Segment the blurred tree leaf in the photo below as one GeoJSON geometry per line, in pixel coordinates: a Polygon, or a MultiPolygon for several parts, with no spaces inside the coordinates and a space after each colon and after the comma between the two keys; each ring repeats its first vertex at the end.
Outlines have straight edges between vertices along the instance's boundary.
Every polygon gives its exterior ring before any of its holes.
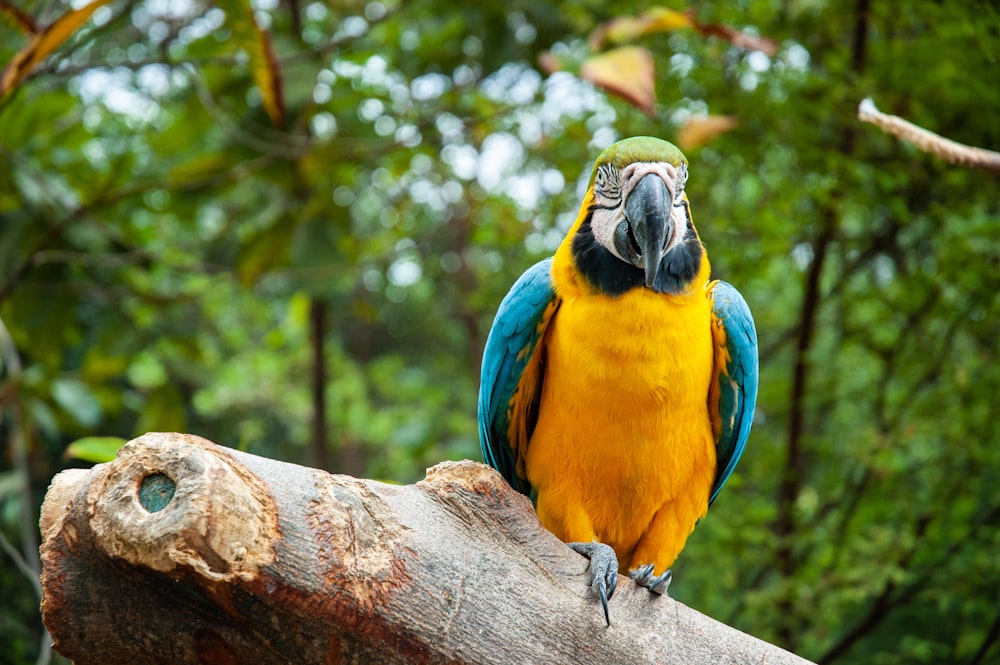
{"type": "Polygon", "coordinates": [[[88,428],[96,426],[100,422],[101,414],[101,408],[100,403],[89,386],[82,381],[68,378],[59,378],[53,381],[51,388],[53,399],[75,422],[81,426],[88,428]]]}
{"type": "Polygon", "coordinates": [[[582,64],[580,74],[582,78],[622,98],[648,114],[653,114],[656,99],[655,90],[653,57],[647,49],[635,46],[623,46],[588,57],[582,64]]]}
{"type": "Polygon", "coordinates": [[[19,473],[15,471],[0,472],[0,502],[3,502],[23,491],[23,480],[19,473]]]}
{"type": "Polygon", "coordinates": [[[114,437],[84,437],[74,441],[67,446],[64,452],[65,459],[76,459],[96,463],[102,463],[112,461],[116,456],[119,449],[126,443],[125,439],[114,437]]]}
{"type": "MultiPolygon", "coordinates": [[[[110,1],[108,0],[94,0],[79,8],[66,12],[52,23],[39,31],[35,31],[30,42],[9,61],[0,75],[0,97],[4,96],[22,81],[42,62],[57,49],[85,23],[89,20],[96,9],[110,1]]],[[[22,28],[29,28],[33,25],[27,21],[25,15],[13,8],[4,11],[5,15],[16,17],[16,24],[22,28]]]]}
{"type": "Polygon", "coordinates": [[[297,226],[293,221],[282,216],[269,226],[257,233],[247,242],[241,245],[236,258],[236,267],[241,283],[247,286],[252,285],[264,273],[282,264],[287,260],[288,254],[297,226]]]}
{"type": "Polygon", "coordinates": [[[738,125],[738,120],[732,116],[702,116],[689,118],[677,132],[677,144],[684,150],[688,150],[705,145],[723,133],[729,131],[738,125]]]}
{"type": "Polygon", "coordinates": [[[663,7],[653,7],[636,16],[620,16],[609,20],[601,24],[591,35],[589,40],[591,48],[596,51],[603,49],[606,44],[618,44],[627,43],[648,35],[663,32],[668,32],[684,28],[696,27],[696,22],[690,14],[663,7]]]}
{"type": "Polygon", "coordinates": [[[619,16],[603,23],[592,33],[589,41],[592,49],[598,51],[608,44],[617,44],[628,43],[652,34],[675,31],[684,28],[692,28],[704,36],[713,36],[721,38],[742,49],[753,51],[760,51],[772,58],[777,52],[779,47],[773,40],[744,32],[722,24],[699,22],[691,10],[682,12],[664,7],[654,7],[634,16],[619,16]]]}
{"type": "Polygon", "coordinates": [[[33,18],[25,12],[11,3],[9,0],[0,0],[0,16],[7,20],[11,26],[23,32],[33,34],[39,31],[33,18]]]}
{"type": "Polygon", "coordinates": [[[221,0],[217,3],[225,11],[232,34],[232,45],[244,51],[248,57],[251,76],[261,93],[264,108],[272,123],[277,127],[283,127],[285,123],[285,110],[281,66],[276,57],[270,34],[260,26],[250,3],[246,0],[221,0]]]}
{"type": "Polygon", "coordinates": [[[778,44],[772,39],[755,35],[735,29],[727,25],[697,22],[694,26],[701,35],[718,37],[727,41],[739,48],[749,51],[759,51],[772,58],[778,51],[778,44]]]}
{"type": "Polygon", "coordinates": [[[183,399],[177,388],[172,385],[164,384],[151,389],[147,395],[143,409],[139,417],[135,430],[136,435],[150,431],[173,432],[184,432],[187,423],[183,399]]]}

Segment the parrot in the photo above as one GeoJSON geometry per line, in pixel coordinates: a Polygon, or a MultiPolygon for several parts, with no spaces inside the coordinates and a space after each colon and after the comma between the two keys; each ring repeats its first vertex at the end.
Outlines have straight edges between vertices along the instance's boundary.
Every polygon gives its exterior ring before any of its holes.
{"type": "Polygon", "coordinates": [[[609,627],[608,603],[622,573],[659,596],[667,593],[676,557],[733,472],[746,447],[756,403],[758,382],[757,332],[748,305],[740,293],[726,281],[710,280],[710,261],[693,221],[686,191],[689,164],[680,149],[659,137],[637,136],[617,141],[598,154],[578,215],[553,255],[540,261],[518,278],[501,302],[484,346],[478,402],[478,425],[482,456],[514,489],[530,497],[541,525],[589,560],[589,587],[599,599],[609,627]]]}

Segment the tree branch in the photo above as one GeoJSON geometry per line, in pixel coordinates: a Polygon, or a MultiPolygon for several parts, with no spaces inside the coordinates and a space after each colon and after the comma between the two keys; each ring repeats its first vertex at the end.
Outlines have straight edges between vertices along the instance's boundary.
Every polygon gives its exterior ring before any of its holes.
{"type": "Polygon", "coordinates": [[[973,658],[969,661],[969,665],[978,665],[983,662],[994,644],[1000,639],[1000,612],[999,610],[979,648],[973,658]]]}
{"type": "Polygon", "coordinates": [[[892,136],[914,144],[921,150],[934,155],[950,163],[994,171],[1000,171],[1000,152],[985,149],[962,144],[925,129],[898,116],[885,114],[879,111],[871,98],[866,98],[859,104],[858,117],[861,121],[873,124],[892,136]]]}
{"type": "Polygon", "coordinates": [[[326,393],[327,381],[325,343],[326,317],[326,303],[318,296],[311,296],[309,302],[309,330],[311,357],[311,378],[310,387],[312,406],[312,424],[309,454],[310,465],[322,469],[329,469],[327,445],[326,393]]]}
{"type": "Polygon", "coordinates": [[[612,604],[612,626],[608,627],[588,586],[588,563],[541,527],[529,502],[486,466],[470,462],[438,464],[416,485],[396,486],[327,473],[223,448],[189,434],[148,434],[125,445],[115,461],[86,470],[66,470],[54,478],[42,509],[43,617],[53,635],[56,649],[79,665],[228,662],[283,663],[609,663],[806,663],[797,657],[621,579],[612,604]]]}

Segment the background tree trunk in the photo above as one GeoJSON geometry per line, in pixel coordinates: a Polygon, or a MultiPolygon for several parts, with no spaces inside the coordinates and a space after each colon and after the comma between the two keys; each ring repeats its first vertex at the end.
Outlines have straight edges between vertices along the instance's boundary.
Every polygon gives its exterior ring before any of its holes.
{"type": "Polygon", "coordinates": [[[598,604],[588,589],[587,562],[540,526],[529,502],[486,466],[470,462],[438,464],[416,485],[398,486],[337,475],[241,453],[186,434],[148,434],[127,444],[113,463],[60,473],[53,481],[42,509],[43,616],[59,651],[80,665],[162,663],[711,663],[805,663],[800,658],[708,618],[668,598],[655,597],[623,578],[612,601],[612,626],[606,628],[598,604]]]}

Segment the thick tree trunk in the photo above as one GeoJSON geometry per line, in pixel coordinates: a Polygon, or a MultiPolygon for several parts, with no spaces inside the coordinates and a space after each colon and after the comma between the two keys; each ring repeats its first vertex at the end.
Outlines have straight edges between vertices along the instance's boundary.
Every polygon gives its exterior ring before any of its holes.
{"type": "Polygon", "coordinates": [[[241,453],[187,434],[148,434],[127,444],[113,463],[60,473],[53,481],[42,509],[43,615],[58,650],[79,665],[163,663],[686,663],[805,663],[798,657],[716,622],[668,598],[656,597],[623,578],[611,603],[613,624],[609,627],[588,587],[587,562],[540,526],[529,503],[486,466],[469,462],[439,464],[414,486],[397,486],[337,475],[241,453]]]}

